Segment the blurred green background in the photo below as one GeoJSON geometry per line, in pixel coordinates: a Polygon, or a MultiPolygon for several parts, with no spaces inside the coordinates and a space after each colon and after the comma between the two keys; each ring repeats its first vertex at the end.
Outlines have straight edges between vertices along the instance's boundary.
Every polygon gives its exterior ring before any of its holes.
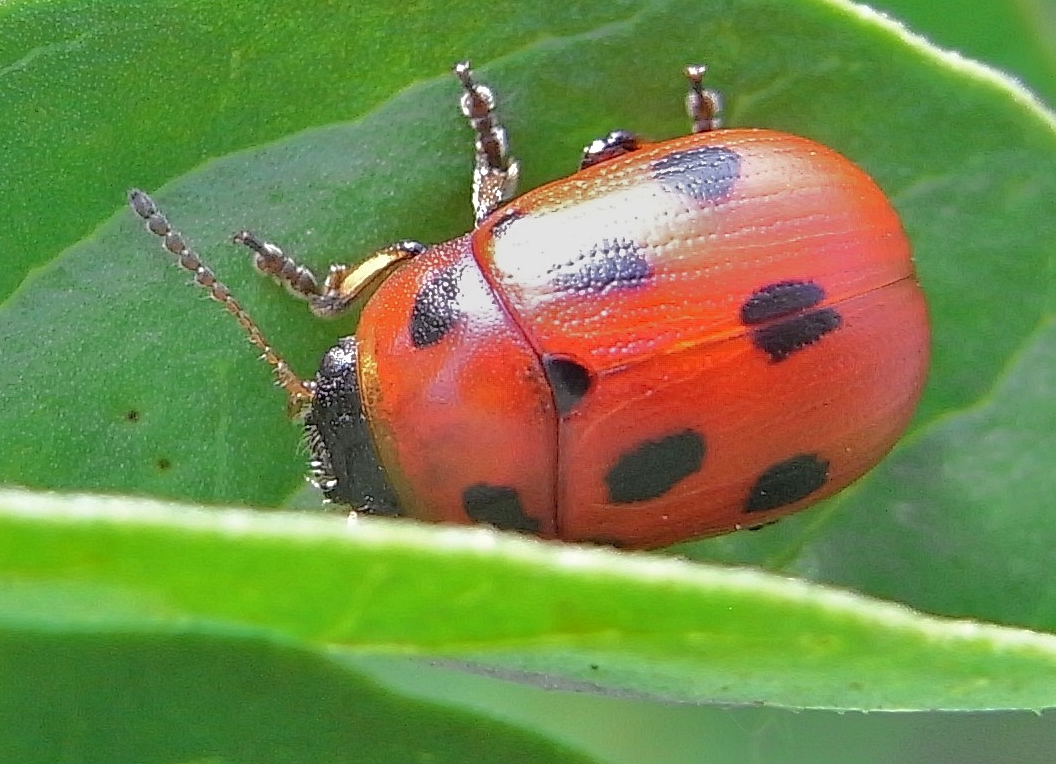
{"type": "MultiPolygon", "coordinates": [[[[1050,764],[1056,760],[1056,709],[1037,714],[1027,712],[876,714],[788,711],[782,709],[697,707],[542,690],[436,668],[426,684],[418,671],[406,675],[398,663],[379,666],[375,675],[408,693],[419,693],[424,697],[451,698],[451,682],[460,682],[467,707],[538,730],[608,764],[659,764],[723,762],[729,764],[823,764],[849,762],[860,764],[1050,764]]],[[[884,0],[869,5],[897,19],[938,46],[960,52],[1012,75],[1051,107],[1056,101],[1056,0],[884,0]]]]}

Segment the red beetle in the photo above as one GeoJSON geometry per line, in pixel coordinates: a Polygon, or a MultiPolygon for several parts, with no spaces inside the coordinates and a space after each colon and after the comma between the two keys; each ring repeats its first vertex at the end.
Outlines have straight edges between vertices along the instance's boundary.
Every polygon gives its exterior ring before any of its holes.
{"type": "Polygon", "coordinates": [[[364,512],[457,523],[484,522],[545,537],[650,547],[767,523],[840,490],[874,466],[895,443],[914,410],[926,376],[929,341],[926,307],[899,219],[883,193],[859,167],[827,147],[790,134],[754,129],[718,129],[719,96],[701,87],[702,67],[687,68],[693,134],[657,144],[640,143],[632,133],[618,130],[586,147],[579,172],[514,199],[517,173],[488,88],[473,81],[468,63],[455,67],[463,88],[461,107],[476,135],[475,230],[437,246],[400,241],[358,266],[333,265],[323,284],[274,245],[243,231],[235,239],[255,251],[255,265],[307,301],[316,314],[333,315],[369,293],[357,331],[327,352],[313,381],[300,380],[270,348],[255,325],[142,191],[131,192],[131,206],[201,284],[236,317],[274,369],[295,410],[303,411],[314,480],[330,500],[364,512]]]}

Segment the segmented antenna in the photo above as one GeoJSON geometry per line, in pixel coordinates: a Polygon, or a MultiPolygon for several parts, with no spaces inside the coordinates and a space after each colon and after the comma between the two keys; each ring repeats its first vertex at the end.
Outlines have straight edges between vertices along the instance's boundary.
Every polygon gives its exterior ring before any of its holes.
{"type": "Polygon", "coordinates": [[[314,393],[314,382],[307,380],[302,380],[293,372],[285,361],[273,351],[260,330],[223,283],[217,280],[212,270],[202,262],[198,254],[189,248],[180,233],[173,229],[165,216],[160,212],[151,198],[141,190],[134,189],[129,192],[129,203],[134,212],[144,220],[147,230],[161,238],[165,249],[176,256],[178,265],[193,274],[195,283],[205,289],[210,297],[222,305],[236,320],[245,332],[250,342],[261,351],[263,360],[272,367],[278,384],[287,394],[291,413],[299,412],[311,401],[314,393]]]}

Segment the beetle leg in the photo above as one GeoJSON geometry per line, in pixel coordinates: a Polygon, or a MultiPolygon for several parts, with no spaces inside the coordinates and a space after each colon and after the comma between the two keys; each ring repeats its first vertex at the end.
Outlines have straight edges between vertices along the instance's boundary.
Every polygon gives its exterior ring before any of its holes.
{"type": "Polygon", "coordinates": [[[344,312],[361,296],[371,291],[397,263],[424,251],[424,245],[411,241],[401,241],[380,250],[359,265],[332,264],[321,287],[319,280],[309,268],[299,264],[276,245],[261,239],[247,230],[234,235],[235,242],[246,246],[254,252],[254,265],[258,271],[273,278],[277,282],[283,285],[294,295],[307,301],[312,312],[323,317],[332,317],[344,312]]]}
{"type": "Polygon", "coordinates": [[[323,293],[310,301],[310,307],[316,315],[327,317],[335,316],[345,311],[358,299],[372,292],[397,265],[406,259],[422,254],[427,248],[417,241],[404,240],[377,251],[366,260],[358,265],[332,264],[325,280],[323,293]]]}
{"type": "Polygon", "coordinates": [[[246,246],[254,252],[253,263],[258,272],[271,277],[277,282],[285,286],[292,294],[309,301],[321,293],[318,280],[312,271],[307,267],[299,264],[284,253],[282,249],[273,243],[262,240],[249,231],[243,230],[233,235],[234,242],[246,246]]]}
{"type": "MultiPolygon", "coordinates": [[[[686,98],[686,110],[692,122],[692,133],[699,133],[718,129],[721,125],[722,98],[719,92],[702,88],[702,77],[707,69],[702,65],[689,65],[684,71],[689,83],[689,91],[686,98]]],[[[581,170],[637,150],[640,146],[639,140],[634,133],[624,130],[614,130],[604,137],[595,140],[584,148],[579,168],[581,170]]]]}
{"type": "Polygon", "coordinates": [[[495,98],[490,88],[473,80],[469,61],[462,61],[455,65],[454,72],[462,84],[463,92],[460,101],[460,108],[475,133],[475,162],[472,197],[475,219],[478,224],[492,212],[515,195],[519,174],[519,163],[509,153],[506,131],[494,116],[495,98]]]}
{"type": "Polygon", "coordinates": [[[584,148],[579,167],[580,170],[587,168],[616,157],[635,151],[641,146],[636,134],[626,130],[619,129],[612,131],[603,138],[596,139],[590,144],[584,148]]]}
{"type": "Polygon", "coordinates": [[[689,65],[683,70],[689,82],[689,90],[686,97],[686,109],[692,123],[692,133],[708,132],[722,127],[722,96],[718,91],[702,88],[702,78],[707,68],[701,65],[689,65]]]}

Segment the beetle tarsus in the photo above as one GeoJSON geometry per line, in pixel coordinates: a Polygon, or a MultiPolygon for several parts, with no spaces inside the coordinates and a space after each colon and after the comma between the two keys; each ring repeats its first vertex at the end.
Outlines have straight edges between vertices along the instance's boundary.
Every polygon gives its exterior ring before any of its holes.
{"type": "Polygon", "coordinates": [[[686,107],[687,113],[692,123],[692,133],[698,133],[713,131],[722,127],[722,97],[719,91],[702,88],[702,80],[706,70],[705,65],[687,65],[683,71],[689,82],[689,91],[686,97],[686,107]]]}
{"type": "Polygon", "coordinates": [[[474,81],[469,61],[460,61],[453,70],[463,87],[460,108],[475,133],[475,162],[472,197],[476,223],[480,223],[488,215],[515,195],[519,176],[519,163],[510,155],[506,130],[495,117],[495,98],[490,88],[474,81]]]}

